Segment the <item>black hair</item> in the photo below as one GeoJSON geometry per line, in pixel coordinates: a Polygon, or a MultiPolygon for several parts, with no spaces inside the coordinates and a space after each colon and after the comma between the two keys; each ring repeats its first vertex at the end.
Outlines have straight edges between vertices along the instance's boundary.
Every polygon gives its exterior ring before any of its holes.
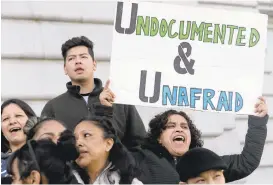
{"type": "Polygon", "coordinates": [[[79,46],[86,46],[88,49],[88,51],[94,61],[94,53],[93,49],[94,45],[93,42],[86,37],[84,36],[80,36],[82,37],[74,37],[68,40],[63,44],[61,48],[62,52],[62,57],[63,55],[64,63],[66,61],[67,53],[68,50],[74,47],[79,46]]]}
{"type": "Polygon", "coordinates": [[[203,142],[201,139],[201,133],[196,127],[193,123],[189,116],[184,112],[182,111],[178,111],[171,109],[157,115],[149,122],[149,129],[146,140],[145,141],[151,144],[155,144],[153,145],[159,144],[158,139],[160,136],[162,132],[162,131],[166,129],[166,123],[167,123],[170,116],[176,114],[181,116],[186,119],[187,122],[190,130],[191,138],[191,142],[189,148],[190,149],[197,147],[201,147],[203,146],[203,142]]]}
{"type": "Polygon", "coordinates": [[[48,121],[56,121],[60,124],[66,128],[67,128],[66,124],[60,120],[56,119],[57,118],[47,117],[31,117],[27,122],[23,130],[24,130],[24,132],[27,136],[27,140],[33,139],[34,136],[43,125],[48,121]]]}
{"type": "MultiPolygon", "coordinates": [[[[29,118],[36,115],[32,108],[25,102],[19,99],[9,99],[2,103],[1,108],[1,115],[3,112],[4,108],[11,104],[15,104],[21,108],[27,116],[29,118]]],[[[4,154],[5,153],[10,149],[9,144],[9,142],[3,134],[3,133],[1,129],[1,150],[4,154]]]]}
{"type": "Polygon", "coordinates": [[[41,175],[44,175],[47,179],[49,184],[66,184],[70,182],[74,176],[73,175],[71,168],[67,163],[75,160],[78,158],[79,154],[75,146],[75,138],[71,131],[66,130],[61,134],[60,138],[56,144],[49,139],[36,141],[34,140],[29,140],[23,147],[16,151],[12,154],[8,161],[7,172],[12,175],[12,164],[15,159],[18,159],[18,164],[19,174],[21,179],[27,178],[33,170],[39,171],[41,175]]]}
{"type": "Polygon", "coordinates": [[[91,115],[93,116],[86,117],[80,120],[77,124],[77,125],[84,121],[87,121],[93,124],[102,129],[104,134],[104,138],[112,138],[114,142],[113,146],[110,151],[109,157],[109,161],[113,163],[114,169],[112,170],[116,170],[119,172],[120,176],[120,180],[119,184],[131,184],[133,179],[137,176],[138,176],[140,172],[132,155],[127,149],[121,142],[116,133],[116,131],[113,126],[112,119],[106,115],[105,116],[101,116],[91,115]]]}

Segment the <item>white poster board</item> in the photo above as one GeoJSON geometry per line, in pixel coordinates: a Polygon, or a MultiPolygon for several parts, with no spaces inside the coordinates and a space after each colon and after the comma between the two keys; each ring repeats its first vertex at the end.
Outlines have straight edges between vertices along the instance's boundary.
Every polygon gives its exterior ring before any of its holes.
{"type": "Polygon", "coordinates": [[[267,15],[255,13],[235,11],[228,11],[220,9],[202,8],[161,3],[154,3],[142,2],[138,3],[118,2],[114,26],[110,70],[111,88],[116,96],[115,103],[160,107],[166,107],[175,108],[180,107],[204,111],[229,112],[240,114],[254,114],[254,107],[258,97],[262,95],[267,28],[267,15]]]}

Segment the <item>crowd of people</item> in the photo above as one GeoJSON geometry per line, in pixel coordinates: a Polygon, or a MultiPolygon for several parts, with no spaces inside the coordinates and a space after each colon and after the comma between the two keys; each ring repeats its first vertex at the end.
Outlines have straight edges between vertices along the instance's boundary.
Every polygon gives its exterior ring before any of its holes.
{"type": "Polygon", "coordinates": [[[238,180],[247,177],[259,166],[267,134],[268,110],[264,97],[259,97],[255,109],[255,116],[248,115],[248,128],[244,148],[240,154],[220,156],[210,150],[203,148],[203,142],[201,138],[201,133],[191,119],[185,112],[170,109],[153,117],[150,121],[147,132],[140,116],[134,105],[115,104],[115,95],[109,87],[110,80],[103,87],[100,79],[94,77],[97,66],[94,54],[93,42],[83,36],[67,40],[61,47],[62,54],[64,61],[64,71],[71,81],[66,84],[67,91],[48,102],[43,109],[41,115],[37,116],[30,106],[24,101],[17,99],[6,100],[1,106],[1,136],[2,140],[1,147],[1,175],[2,183],[11,184],[177,184],[181,183],[196,184],[222,184],[238,180]]]}

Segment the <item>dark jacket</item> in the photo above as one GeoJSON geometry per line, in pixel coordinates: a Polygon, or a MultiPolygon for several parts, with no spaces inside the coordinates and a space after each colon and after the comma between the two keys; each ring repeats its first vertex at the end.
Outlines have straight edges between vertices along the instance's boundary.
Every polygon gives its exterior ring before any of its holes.
{"type": "Polygon", "coordinates": [[[8,176],[7,169],[7,163],[8,159],[11,154],[12,153],[2,153],[1,151],[1,177],[5,177],[8,176]]]}
{"type": "Polygon", "coordinates": [[[8,159],[11,154],[12,153],[2,153],[1,151],[1,183],[4,184],[10,184],[12,183],[12,179],[10,175],[7,173],[7,169],[8,159]]]}
{"type": "MultiPolygon", "coordinates": [[[[58,119],[64,122],[68,127],[68,129],[73,130],[76,124],[81,119],[91,114],[93,110],[93,105],[96,103],[100,103],[99,96],[103,89],[101,80],[96,78],[95,77],[94,82],[95,87],[93,91],[89,94],[88,105],[80,93],[80,87],[72,85],[70,81],[66,85],[68,91],[51,100],[46,104],[42,111],[42,116],[53,117],[58,119]]],[[[116,128],[118,135],[121,140],[123,144],[129,148],[133,147],[138,146],[141,140],[145,137],[146,133],[144,125],[138,112],[134,105],[113,104],[113,117],[114,127],[116,128]]]]}
{"type": "MultiPolygon", "coordinates": [[[[221,156],[228,166],[228,169],[224,173],[225,178],[227,183],[241,179],[246,177],[249,175],[259,166],[266,138],[267,132],[267,127],[268,115],[263,118],[249,116],[248,123],[248,130],[246,135],[245,144],[244,148],[241,154],[221,156]]],[[[133,153],[139,163],[141,169],[144,174],[137,178],[145,184],[177,184],[179,181],[179,176],[175,169],[175,167],[179,158],[175,159],[166,149],[159,144],[153,145],[147,143],[142,146],[143,150],[137,150],[133,151],[133,153]]]]}
{"type": "Polygon", "coordinates": [[[249,116],[248,123],[248,128],[247,133],[245,139],[245,144],[243,150],[241,154],[229,155],[222,156],[223,160],[227,163],[229,169],[224,172],[226,182],[230,182],[238,180],[246,177],[249,175],[259,166],[263,151],[267,135],[267,124],[269,116],[267,114],[266,116],[262,118],[253,116],[249,116]]]}
{"type": "Polygon", "coordinates": [[[140,175],[136,177],[139,180],[144,184],[179,184],[179,175],[176,171],[174,162],[173,157],[169,154],[167,150],[160,145],[154,146],[156,145],[150,145],[150,147],[146,146],[141,149],[137,148],[131,151],[137,162],[139,166],[138,167],[140,170],[140,175]]]}

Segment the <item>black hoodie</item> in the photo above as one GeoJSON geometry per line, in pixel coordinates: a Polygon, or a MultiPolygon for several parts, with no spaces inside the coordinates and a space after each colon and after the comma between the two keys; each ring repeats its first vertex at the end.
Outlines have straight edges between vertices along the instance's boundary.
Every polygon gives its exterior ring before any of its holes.
{"type": "MultiPolygon", "coordinates": [[[[42,111],[42,116],[44,116],[56,118],[64,122],[68,127],[68,129],[73,130],[76,124],[81,119],[91,114],[94,109],[93,107],[95,103],[100,103],[99,96],[103,89],[101,80],[97,78],[94,78],[94,84],[95,88],[93,90],[89,95],[88,100],[88,105],[80,93],[80,87],[73,85],[69,81],[66,85],[68,91],[51,100],[46,104],[42,111]]],[[[113,120],[114,126],[117,131],[119,137],[124,145],[129,148],[133,147],[138,146],[141,141],[145,136],[146,132],[143,123],[139,114],[134,105],[113,104],[113,120]]]]}

